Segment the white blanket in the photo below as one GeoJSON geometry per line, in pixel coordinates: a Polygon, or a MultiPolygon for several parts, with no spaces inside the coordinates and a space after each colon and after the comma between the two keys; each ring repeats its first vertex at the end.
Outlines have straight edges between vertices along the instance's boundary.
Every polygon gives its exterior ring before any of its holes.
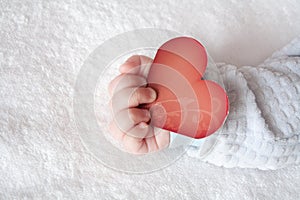
{"type": "Polygon", "coordinates": [[[171,166],[149,174],[135,175],[118,172],[106,167],[96,160],[83,145],[78,134],[74,120],[72,107],[73,87],[78,72],[83,62],[93,50],[105,40],[117,34],[137,28],[148,27],[158,27],[176,30],[185,34],[190,34],[202,39],[215,61],[222,61],[239,65],[257,65],[272,52],[287,43],[300,32],[299,22],[300,18],[299,13],[300,5],[297,0],[261,1],[191,1],[184,3],[178,0],[154,1],[104,1],[47,1],[41,0],[33,1],[25,0],[23,1],[1,1],[0,6],[0,141],[0,199],[273,199],[299,199],[300,177],[300,167],[296,166],[274,171],[262,171],[255,169],[228,169],[205,163],[185,155],[171,166]]]}

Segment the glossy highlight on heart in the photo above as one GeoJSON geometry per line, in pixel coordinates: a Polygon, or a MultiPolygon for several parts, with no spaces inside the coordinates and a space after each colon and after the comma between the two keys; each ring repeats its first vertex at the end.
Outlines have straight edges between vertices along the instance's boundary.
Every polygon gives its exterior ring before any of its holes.
{"type": "Polygon", "coordinates": [[[147,79],[149,86],[156,90],[158,96],[155,102],[142,106],[149,109],[151,114],[151,125],[197,139],[205,137],[213,133],[222,126],[228,114],[229,106],[228,98],[226,92],[221,86],[214,82],[209,80],[203,80],[203,76],[205,72],[208,60],[206,50],[199,41],[189,37],[179,37],[170,40],[163,44],[158,50],[150,69],[147,79]]]}

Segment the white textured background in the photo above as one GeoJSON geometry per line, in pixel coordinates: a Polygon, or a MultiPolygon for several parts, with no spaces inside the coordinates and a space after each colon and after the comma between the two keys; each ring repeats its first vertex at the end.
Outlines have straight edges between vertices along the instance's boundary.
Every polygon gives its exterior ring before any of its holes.
{"type": "Polygon", "coordinates": [[[44,198],[105,199],[300,199],[300,166],[276,171],[264,171],[241,169],[225,169],[206,164],[185,156],[170,167],[154,173],[142,175],[132,175],[120,173],[107,168],[95,160],[83,146],[78,135],[72,115],[72,88],[81,65],[88,55],[102,42],[114,35],[137,28],[150,27],[167,28],[201,38],[215,61],[222,61],[239,65],[252,65],[260,63],[274,51],[284,45],[300,32],[300,0],[272,0],[256,1],[252,0],[242,1],[233,0],[191,1],[183,3],[179,0],[153,1],[48,1],[8,1],[0,0],[0,59],[1,63],[0,74],[0,199],[44,198]]]}

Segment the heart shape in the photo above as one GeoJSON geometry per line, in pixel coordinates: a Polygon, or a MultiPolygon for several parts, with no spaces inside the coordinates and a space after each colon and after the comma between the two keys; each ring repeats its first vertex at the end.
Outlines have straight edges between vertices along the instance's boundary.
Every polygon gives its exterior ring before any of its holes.
{"type": "Polygon", "coordinates": [[[198,138],[203,138],[213,133],[222,126],[228,113],[229,106],[227,94],[223,88],[215,82],[207,80],[201,80],[205,72],[208,60],[205,48],[195,39],[187,37],[179,37],[170,40],[163,44],[158,50],[150,69],[147,79],[149,86],[156,90],[158,96],[155,102],[142,106],[149,109],[151,114],[151,124],[154,126],[184,135],[189,137],[198,138]]]}

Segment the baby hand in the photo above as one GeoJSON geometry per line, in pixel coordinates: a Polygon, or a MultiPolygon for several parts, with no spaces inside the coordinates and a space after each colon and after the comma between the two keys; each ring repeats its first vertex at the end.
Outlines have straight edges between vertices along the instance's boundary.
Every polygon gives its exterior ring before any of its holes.
{"type": "Polygon", "coordinates": [[[150,103],[156,100],[156,91],[149,87],[146,87],[147,83],[146,79],[152,62],[150,57],[136,55],[129,58],[125,63],[120,66],[120,70],[121,74],[111,81],[109,86],[109,90],[111,97],[111,104],[113,115],[113,120],[110,125],[110,131],[113,137],[118,140],[124,145],[125,151],[136,154],[142,154],[155,151],[160,150],[168,146],[170,141],[170,135],[169,131],[164,130],[154,127],[149,124],[151,118],[149,110],[140,108],[140,104],[150,103]]]}

